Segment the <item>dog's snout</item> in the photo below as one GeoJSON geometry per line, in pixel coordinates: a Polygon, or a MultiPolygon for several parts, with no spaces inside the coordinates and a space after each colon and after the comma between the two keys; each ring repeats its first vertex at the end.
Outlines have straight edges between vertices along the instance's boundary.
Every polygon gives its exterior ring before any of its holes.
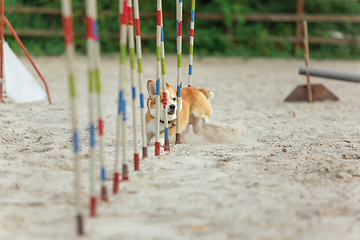
{"type": "Polygon", "coordinates": [[[175,106],[176,105],[172,104],[169,106],[170,110],[175,110],[175,106]]]}

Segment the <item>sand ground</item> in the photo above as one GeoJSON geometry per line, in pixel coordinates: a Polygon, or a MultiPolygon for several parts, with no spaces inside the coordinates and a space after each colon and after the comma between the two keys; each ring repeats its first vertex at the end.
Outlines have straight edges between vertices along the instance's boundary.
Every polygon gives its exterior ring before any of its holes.
{"type": "MultiPolygon", "coordinates": [[[[87,94],[86,57],[78,57],[75,67],[79,93],[79,120],[82,144],[82,208],[85,218],[86,239],[247,239],[252,240],[289,239],[293,240],[308,239],[360,239],[360,171],[359,167],[360,151],[360,84],[317,79],[312,80],[317,83],[323,83],[341,99],[337,102],[329,101],[310,103],[284,103],[285,97],[299,84],[305,83],[305,78],[296,74],[303,61],[286,59],[195,58],[193,86],[209,88],[216,95],[212,100],[213,112],[209,122],[223,126],[231,126],[238,129],[239,136],[229,142],[188,134],[184,144],[171,147],[171,154],[141,160],[141,172],[132,172],[132,150],[133,143],[131,117],[129,113],[128,138],[128,156],[130,172],[130,181],[121,185],[121,193],[111,197],[109,204],[101,203],[98,210],[98,217],[93,219],[88,218],[89,186],[89,164],[87,126],[88,119],[87,94]]],[[[70,111],[63,57],[38,57],[35,61],[48,82],[54,104],[50,106],[45,102],[16,105],[12,103],[0,104],[0,239],[75,239],[74,202],[74,166],[72,158],[70,111]]],[[[114,162],[118,75],[118,56],[102,58],[103,97],[102,101],[105,124],[105,154],[108,173],[108,187],[110,192],[114,162]]],[[[313,66],[336,70],[360,73],[359,61],[312,61],[313,66]]],[[[146,55],[143,62],[145,79],[153,79],[155,75],[155,55],[146,55]]],[[[176,82],[176,56],[169,56],[166,63],[168,80],[173,86],[176,82]]],[[[154,145],[149,147],[150,156],[154,155],[154,145]]],[[[187,66],[182,74],[187,83],[187,66]]],[[[26,59],[21,58],[26,66],[30,66],[26,59]]],[[[183,66],[187,64],[185,56],[183,66]]]]}

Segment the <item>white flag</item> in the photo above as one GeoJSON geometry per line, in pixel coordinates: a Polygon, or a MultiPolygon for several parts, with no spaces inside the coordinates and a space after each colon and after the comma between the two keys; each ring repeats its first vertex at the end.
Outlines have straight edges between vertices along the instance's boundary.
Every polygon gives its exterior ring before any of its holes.
{"type": "Polygon", "coordinates": [[[21,62],[14,53],[9,46],[7,42],[4,41],[3,45],[4,63],[4,75],[6,84],[6,88],[7,96],[14,102],[18,104],[21,103],[39,101],[47,99],[47,95],[43,89],[39,85],[21,62]]]}

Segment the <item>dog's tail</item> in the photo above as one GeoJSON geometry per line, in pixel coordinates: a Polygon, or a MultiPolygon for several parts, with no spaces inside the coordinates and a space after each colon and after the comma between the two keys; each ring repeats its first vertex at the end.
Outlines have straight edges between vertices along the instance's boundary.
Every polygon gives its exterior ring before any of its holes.
{"type": "Polygon", "coordinates": [[[202,88],[197,89],[204,94],[207,99],[209,99],[213,97],[214,95],[210,90],[202,88]]]}

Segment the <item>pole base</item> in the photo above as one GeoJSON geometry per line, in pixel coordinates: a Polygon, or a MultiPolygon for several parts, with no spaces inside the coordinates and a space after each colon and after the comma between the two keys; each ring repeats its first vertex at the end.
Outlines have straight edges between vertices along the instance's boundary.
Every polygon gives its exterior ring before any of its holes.
{"type": "Polygon", "coordinates": [[[97,198],[95,197],[91,197],[90,200],[90,217],[94,217],[96,216],[96,212],[97,198]]]}
{"type": "Polygon", "coordinates": [[[117,172],[114,173],[113,188],[113,192],[115,195],[118,191],[119,185],[119,178],[120,174],[117,172]]]}
{"type": "Polygon", "coordinates": [[[176,139],[175,144],[181,144],[181,140],[180,133],[176,133],[176,139]]]}
{"type": "Polygon", "coordinates": [[[83,216],[80,214],[76,216],[77,226],[77,232],[79,236],[80,234],[80,236],[84,234],[83,221],[83,216]]]}
{"type": "Polygon", "coordinates": [[[139,171],[139,155],[140,154],[136,153],[134,155],[134,171],[139,171]]]}
{"type": "MultiPolygon", "coordinates": [[[[313,98],[313,101],[334,100],[340,100],[324,86],[321,84],[312,84],[311,86],[311,90],[313,98]]],[[[285,102],[294,102],[305,101],[309,101],[307,86],[308,85],[300,85],[302,86],[297,86],[294,90],[285,100],[285,102]]]]}
{"type": "Polygon", "coordinates": [[[107,190],[106,186],[102,186],[101,189],[101,197],[102,201],[108,202],[107,190]]]}
{"type": "Polygon", "coordinates": [[[128,166],[125,164],[123,164],[122,169],[122,181],[127,181],[129,180],[128,171],[128,166]]]}
{"type": "Polygon", "coordinates": [[[160,142],[155,142],[155,156],[160,156],[160,142]]]}
{"type": "Polygon", "coordinates": [[[143,147],[142,150],[143,155],[142,153],[142,159],[144,159],[148,157],[147,148],[148,147],[143,147]]]}

